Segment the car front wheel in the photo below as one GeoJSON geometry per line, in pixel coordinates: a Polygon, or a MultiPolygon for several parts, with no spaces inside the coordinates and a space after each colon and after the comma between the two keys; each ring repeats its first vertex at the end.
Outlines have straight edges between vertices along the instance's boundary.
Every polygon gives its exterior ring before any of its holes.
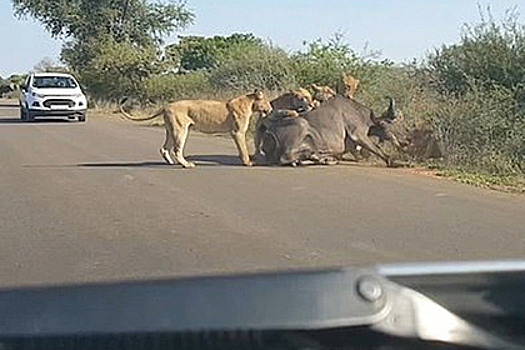
{"type": "Polygon", "coordinates": [[[83,114],[79,116],[78,119],[79,122],[86,122],[87,118],[86,114],[83,114]]]}

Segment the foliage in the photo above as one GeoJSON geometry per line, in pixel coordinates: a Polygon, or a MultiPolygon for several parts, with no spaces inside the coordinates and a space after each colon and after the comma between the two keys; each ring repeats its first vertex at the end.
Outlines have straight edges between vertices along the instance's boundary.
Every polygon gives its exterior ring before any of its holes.
{"type": "Polygon", "coordinates": [[[203,72],[193,72],[186,74],[172,74],[174,73],[151,77],[144,82],[143,95],[143,99],[149,101],[168,101],[180,99],[189,99],[216,98],[215,95],[211,90],[208,80],[208,76],[203,72]]]}
{"type": "Polygon", "coordinates": [[[162,41],[162,37],[186,26],[192,22],[193,14],[187,10],[183,3],[175,3],[153,2],[145,0],[114,0],[110,1],[90,0],[11,0],[16,14],[20,17],[25,16],[30,16],[43,24],[53,37],[62,38],[73,38],[77,40],[84,40],[109,36],[117,42],[130,42],[142,46],[149,46],[162,41]]]}
{"type": "Polygon", "coordinates": [[[97,98],[105,94],[110,98],[124,94],[140,95],[142,81],[155,73],[157,69],[162,38],[167,35],[192,23],[193,15],[183,3],[141,0],[12,0],[16,16],[30,16],[41,22],[53,37],[67,40],[61,52],[61,59],[80,79],[82,84],[97,98]]]}
{"type": "Polygon", "coordinates": [[[465,167],[492,174],[510,174],[525,171],[525,94],[523,76],[525,76],[525,27],[520,25],[514,12],[509,11],[501,22],[496,22],[488,12],[488,18],[482,14],[482,22],[466,27],[460,43],[443,47],[429,57],[427,70],[429,87],[440,94],[439,104],[434,111],[433,122],[447,150],[449,165],[465,167]]]}
{"type": "Polygon", "coordinates": [[[344,43],[341,35],[336,35],[327,42],[325,42],[320,39],[309,43],[305,43],[307,51],[295,53],[292,57],[294,70],[296,72],[298,83],[303,86],[307,86],[313,83],[324,85],[331,85],[340,80],[342,72],[355,72],[356,68],[363,63],[355,51],[350,48],[348,44],[344,43]]]}
{"type": "Polygon", "coordinates": [[[516,193],[525,194],[525,177],[521,174],[511,174],[495,175],[491,174],[467,171],[460,168],[458,169],[445,169],[437,172],[437,175],[450,178],[456,181],[470,185],[502,191],[516,193]]]}
{"type": "MultiPolygon", "coordinates": [[[[138,97],[142,94],[142,90],[144,81],[154,74],[158,73],[159,68],[157,64],[157,51],[152,47],[137,47],[129,42],[117,43],[111,37],[104,40],[91,42],[86,44],[93,56],[86,60],[83,65],[83,69],[78,71],[78,75],[82,83],[87,87],[87,91],[96,99],[118,99],[124,96],[133,96],[138,97]]],[[[63,52],[64,60],[68,61],[68,53],[75,48],[65,48],[63,52]]]]}
{"type": "Polygon", "coordinates": [[[51,58],[50,57],[46,57],[41,60],[33,67],[33,71],[36,72],[61,72],[66,73],[68,72],[68,68],[56,62],[51,58]]]}
{"type": "Polygon", "coordinates": [[[173,68],[186,72],[202,69],[210,69],[218,66],[227,59],[231,59],[238,51],[262,48],[264,45],[262,39],[256,37],[252,34],[247,34],[235,33],[229,36],[216,36],[212,37],[192,36],[179,36],[179,42],[176,44],[168,45],[165,50],[166,58],[173,68]]]}
{"type": "Polygon", "coordinates": [[[288,89],[296,85],[294,72],[289,58],[286,52],[282,50],[268,45],[262,46],[255,46],[248,49],[242,45],[231,47],[228,57],[223,58],[220,64],[214,69],[210,71],[210,83],[213,89],[218,90],[230,90],[243,92],[258,88],[269,91],[276,90],[288,89]]]}
{"type": "Polygon", "coordinates": [[[20,86],[23,85],[27,77],[27,75],[25,74],[13,74],[7,78],[8,83],[13,84],[16,86],[20,86]]]}
{"type": "Polygon", "coordinates": [[[434,86],[442,92],[458,94],[465,94],[469,89],[476,88],[473,84],[489,89],[493,86],[502,86],[512,91],[523,105],[525,99],[523,76],[525,76],[525,26],[519,24],[517,14],[513,11],[507,11],[506,17],[499,23],[492,18],[489,10],[487,15],[481,14],[481,22],[473,25],[466,25],[460,43],[443,47],[430,56],[428,64],[434,79],[434,86]]]}

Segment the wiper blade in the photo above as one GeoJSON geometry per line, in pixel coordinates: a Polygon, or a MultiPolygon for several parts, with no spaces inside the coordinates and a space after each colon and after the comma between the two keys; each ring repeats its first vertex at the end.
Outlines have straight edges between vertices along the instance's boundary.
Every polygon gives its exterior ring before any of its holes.
{"type": "MultiPolygon", "coordinates": [[[[523,322],[525,311],[519,307],[492,308],[480,307],[484,314],[461,313],[469,307],[464,304],[458,315],[452,306],[457,305],[457,297],[467,299],[477,289],[484,293],[500,288],[499,281],[506,281],[505,276],[512,279],[521,290],[513,299],[519,305],[524,285],[525,264],[517,263],[514,269],[460,271],[460,279],[453,271],[435,270],[436,265],[412,265],[421,268],[418,273],[399,273],[404,270],[394,266],[307,272],[296,272],[117,283],[5,290],[0,292],[0,340],[29,337],[56,337],[90,335],[258,331],[318,331],[334,329],[367,329],[390,336],[491,349],[522,349],[524,337],[516,332],[500,332],[486,326],[483,317],[496,317],[500,321],[507,316],[513,322],[523,322]],[[448,289],[443,293],[442,286],[449,288],[451,279],[455,281],[458,296],[448,289]],[[468,288],[461,288],[461,281],[468,284],[468,288]],[[420,272],[429,266],[427,274],[420,272]]],[[[457,264],[459,270],[465,265],[457,264]]]]}

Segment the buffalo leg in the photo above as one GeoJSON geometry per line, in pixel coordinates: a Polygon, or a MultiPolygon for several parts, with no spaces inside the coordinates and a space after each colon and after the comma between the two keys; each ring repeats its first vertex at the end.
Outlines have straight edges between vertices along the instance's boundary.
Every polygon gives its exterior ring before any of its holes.
{"type": "Polygon", "coordinates": [[[266,130],[266,128],[260,120],[257,123],[256,129],[254,135],[254,143],[255,149],[254,156],[258,156],[261,152],[261,144],[263,136],[266,130]]]}
{"type": "Polygon", "coordinates": [[[362,138],[361,138],[359,143],[366,149],[383,159],[387,165],[388,166],[392,165],[391,164],[389,157],[387,157],[381,149],[372,142],[370,138],[366,137],[362,138]]]}

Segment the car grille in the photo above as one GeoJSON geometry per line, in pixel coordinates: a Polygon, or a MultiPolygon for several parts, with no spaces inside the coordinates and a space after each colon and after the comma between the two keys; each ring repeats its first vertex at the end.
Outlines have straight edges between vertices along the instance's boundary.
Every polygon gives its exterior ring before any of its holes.
{"type": "Polygon", "coordinates": [[[53,105],[58,105],[71,107],[75,106],[75,102],[69,99],[48,99],[42,104],[46,107],[49,108],[53,105]]]}

